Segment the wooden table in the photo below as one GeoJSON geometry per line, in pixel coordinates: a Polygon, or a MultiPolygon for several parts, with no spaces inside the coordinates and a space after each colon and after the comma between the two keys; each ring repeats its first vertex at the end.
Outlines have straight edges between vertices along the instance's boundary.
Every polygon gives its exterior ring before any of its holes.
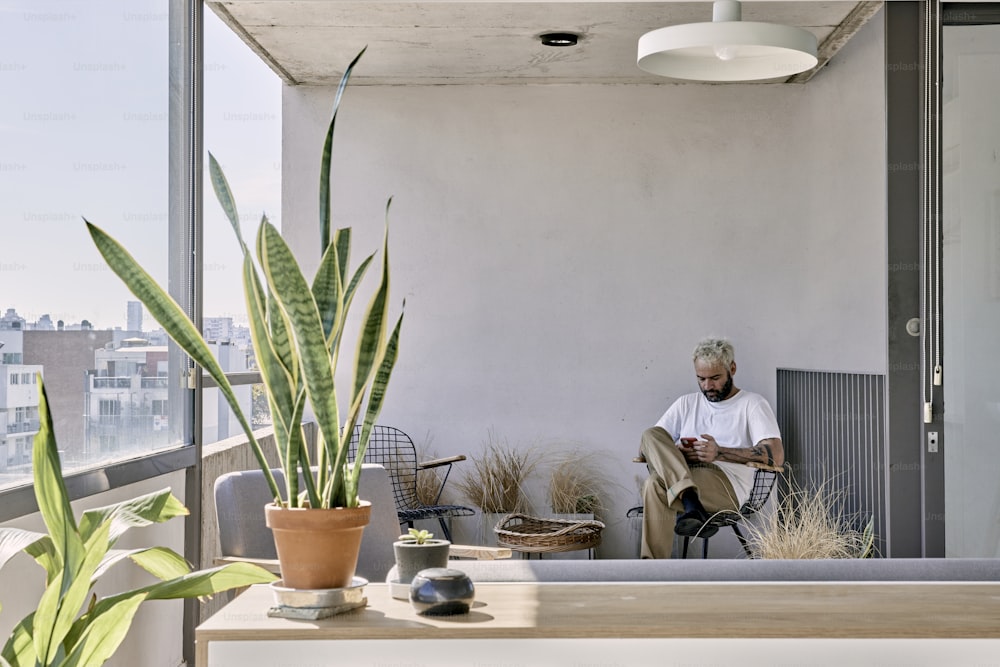
{"type": "Polygon", "coordinates": [[[782,658],[782,663],[841,664],[954,664],[957,655],[992,663],[1000,652],[1000,583],[834,583],[674,583],[481,583],[476,586],[476,604],[467,616],[419,617],[407,602],[391,598],[386,584],[367,585],[368,607],[320,621],[304,621],[270,618],[266,614],[274,599],[266,586],[252,587],[196,629],[197,667],[232,665],[420,664],[435,665],[507,664],[542,665],[583,664],[662,665],[666,656],[696,664],[730,664],[730,658],[754,666],[747,653],[782,658]]]}

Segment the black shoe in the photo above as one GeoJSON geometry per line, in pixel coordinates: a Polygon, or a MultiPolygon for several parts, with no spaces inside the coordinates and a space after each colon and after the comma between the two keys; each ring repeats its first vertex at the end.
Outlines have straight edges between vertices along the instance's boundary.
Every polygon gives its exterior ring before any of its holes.
{"type": "Polygon", "coordinates": [[[706,511],[702,509],[695,509],[683,513],[677,517],[675,528],[675,533],[682,536],[708,538],[712,536],[718,532],[718,527],[708,523],[710,518],[706,511]]]}

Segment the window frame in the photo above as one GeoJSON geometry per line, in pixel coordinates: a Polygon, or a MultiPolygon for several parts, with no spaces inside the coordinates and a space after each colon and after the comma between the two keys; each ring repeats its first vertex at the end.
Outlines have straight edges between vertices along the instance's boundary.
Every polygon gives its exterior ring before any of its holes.
{"type": "MultiPolygon", "coordinates": [[[[202,168],[202,0],[171,0],[165,3],[168,8],[168,38],[163,47],[169,50],[168,76],[171,93],[168,97],[168,214],[169,292],[197,326],[201,326],[202,254],[202,201],[201,190],[202,168]]],[[[200,525],[201,393],[200,374],[192,373],[193,363],[171,341],[169,359],[171,377],[189,377],[186,388],[179,382],[171,382],[169,399],[174,405],[171,416],[177,415],[182,425],[177,443],[166,449],[65,475],[64,480],[71,501],[183,470],[187,471],[185,501],[195,518],[194,525],[200,525]]],[[[0,523],[39,511],[30,479],[22,485],[0,490],[0,523]]]]}

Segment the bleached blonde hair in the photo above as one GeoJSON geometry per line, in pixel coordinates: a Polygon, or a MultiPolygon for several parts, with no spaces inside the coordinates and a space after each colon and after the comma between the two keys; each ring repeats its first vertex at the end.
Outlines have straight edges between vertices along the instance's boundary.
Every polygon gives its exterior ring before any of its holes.
{"type": "Polygon", "coordinates": [[[727,339],[710,337],[701,340],[697,345],[693,353],[693,361],[696,362],[700,360],[715,364],[719,364],[728,369],[734,361],[735,356],[733,346],[727,339]]]}

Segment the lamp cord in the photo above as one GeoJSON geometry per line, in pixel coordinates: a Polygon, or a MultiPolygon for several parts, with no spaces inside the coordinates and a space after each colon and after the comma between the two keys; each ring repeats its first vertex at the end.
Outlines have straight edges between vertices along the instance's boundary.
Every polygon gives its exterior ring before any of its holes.
{"type": "Polygon", "coordinates": [[[920,334],[921,401],[923,408],[923,419],[926,424],[931,421],[928,408],[931,404],[929,398],[931,390],[927,381],[927,331],[930,325],[927,289],[927,275],[930,269],[929,254],[929,246],[930,234],[928,217],[929,205],[928,178],[929,150],[929,123],[930,99],[928,82],[929,78],[930,8],[930,0],[924,0],[923,58],[924,64],[921,89],[923,112],[923,122],[921,142],[921,163],[924,167],[922,175],[921,191],[922,199],[922,219],[921,224],[923,240],[919,294],[921,321],[920,334]]]}
{"type": "Polygon", "coordinates": [[[923,171],[922,189],[923,201],[923,260],[920,289],[921,335],[921,397],[924,409],[924,423],[933,422],[933,406],[935,387],[941,383],[942,362],[941,353],[941,328],[942,316],[941,293],[942,251],[940,196],[939,189],[941,171],[940,150],[938,145],[940,102],[939,62],[941,43],[941,0],[924,0],[924,47],[923,51],[924,71],[922,90],[924,113],[924,123],[921,147],[923,171]]]}
{"type": "Polygon", "coordinates": [[[941,350],[942,342],[942,335],[941,331],[943,314],[941,285],[943,241],[942,232],[941,178],[941,147],[940,136],[942,107],[941,102],[941,88],[940,65],[942,42],[942,11],[941,0],[935,0],[936,12],[934,28],[935,38],[933,77],[935,97],[933,120],[934,124],[935,148],[933,160],[934,168],[934,181],[932,190],[935,194],[934,219],[934,236],[933,243],[935,251],[934,272],[934,316],[935,320],[934,333],[934,368],[932,372],[932,387],[941,383],[940,375],[942,364],[941,350]]]}

